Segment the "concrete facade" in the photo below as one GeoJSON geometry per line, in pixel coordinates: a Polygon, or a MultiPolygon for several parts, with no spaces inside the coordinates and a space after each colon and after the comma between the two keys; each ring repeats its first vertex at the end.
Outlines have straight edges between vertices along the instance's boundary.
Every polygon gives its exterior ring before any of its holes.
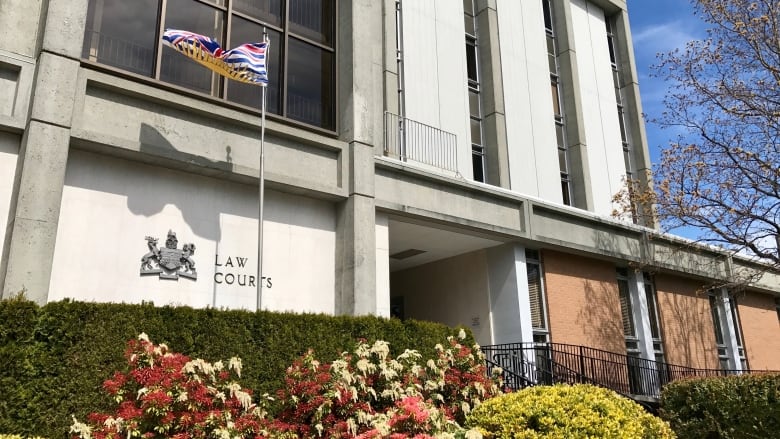
{"type": "MultiPolygon", "coordinates": [[[[641,227],[609,219],[610,201],[624,172],[605,26],[610,19],[615,32],[635,175],[650,167],[625,2],[616,0],[552,0],[564,128],[572,185],[571,206],[563,203],[542,1],[480,0],[475,2],[482,140],[485,146],[486,182],[473,181],[470,108],[463,4],[446,1],[336,1],[332,42],[332,75],[332,126],[315,126],[284,115],[268,114],[265,137],[264,273],[256,272],[260,117],[257,109],[157,79],[156,73],[145,76],[85,55],[89,4],[114,0],[4,1],[0,27],[19,37],[0,42],[0,284],[4,298],[22,291],[39,304],[63,298],[254,309],[258,301],[249,277],[265,278],[261,307],[271,310],[423,318],[471,328],[480,344],[533,341],[527,251],[541,254],[542,286],[550,340],[626,353],[615,268],[651,273],[656,285],[665,356],[669,362],[697,367],[719,367],[706,288],[729,281],[734,270],[761,270],[760,266],[641,227]],[[176,232],[179,244],[194,243],[197,279],[161,279],[138,271],[150,237],[164,241],[168,230],[176,232]],[[405,152],[424,151],[420,156],[386,153],[394,139],[403,139],[405,152]],[[456,138],[453,152],[440,148],[445,135],[456,138]],[[406,117],[403,125],[387,124],[387,113],[406,117]],[[440,160],[449,154],[456,165],[446,170],[440,160]],[[425,127],[417,138],[408,129],[412,123],[425,127]]],[[[780,370],[780,358],[761,349],[780,334],[773,301],[780,293],[780,274],[766,273],[737,298],[748,365],[780,370]]],[[[631,294],[644,323],[648,313],[638,282],[631,294]]],[[[645,326],[643,357],[652,356],[645,326]]]]}

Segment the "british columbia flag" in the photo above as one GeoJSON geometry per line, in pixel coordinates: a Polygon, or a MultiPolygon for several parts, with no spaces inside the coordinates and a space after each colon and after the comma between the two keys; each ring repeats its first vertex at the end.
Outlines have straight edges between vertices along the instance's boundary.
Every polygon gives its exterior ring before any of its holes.
{"type": "Polygon", "coordinates": [[[187,31],[168,29],[163,33],[163,43],[168,46],[221,75],[237,81],[256,85],[267,86],[268,80],[266,65],[266,58],[269,42],[243,44],[225,52],[216,41],[208,37],[187,31]]]}

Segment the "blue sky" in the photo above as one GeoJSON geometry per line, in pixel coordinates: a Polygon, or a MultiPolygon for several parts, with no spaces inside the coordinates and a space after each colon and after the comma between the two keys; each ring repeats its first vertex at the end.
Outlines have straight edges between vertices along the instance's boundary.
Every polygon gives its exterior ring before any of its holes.
{"type": "MultiPolygon", "coordinates": [[[[663,97],[668,85],[660,79],[650,77],[650,66],[657,63],[656,53],[667,52],[678,47],[683,49],[688,41],[705,37],[705,24],[693,15],[693,10],[689,0],[627,0],[635,56],[636,66],[639,79],[640,91],[644,113],[649,117],[659,115],[663,110],[663,97]]],[[[660,148],[674,138],[674,133],[660,129],[652,123],[646,123],[648,144],[653,162],[658,162],[660,148]]]]}

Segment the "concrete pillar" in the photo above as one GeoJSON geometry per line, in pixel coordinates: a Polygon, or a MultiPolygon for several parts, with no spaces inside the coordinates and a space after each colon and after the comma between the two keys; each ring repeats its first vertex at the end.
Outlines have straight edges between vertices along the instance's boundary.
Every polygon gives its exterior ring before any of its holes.
{"type": "Polygon", "coordinates": [[[483,118],[482,126],[486,152],[486,170],[487,183],[509,189],[510,185],[508,146],[505,111],[500,46],[496,0],[478,0],[475,2],[479,51],[480,97],[481,97],[483,118]]]}
{"type": "MultiPolygon", "coordinates": [[[[26,125],[19,156],[14,200],[12,200],[12,221],[3,288],[3,297],[25,289],[28,298],[44,304],[47,300],[70,137],[70,128],[76,91],[78,70],[87,11],[87,0],[50,0],[47,7],[41,49],[37,56],[36,70],[31,95],[31,111],[26,125]]],[[[39,23],[30,19],[21,21],[31,27],[17,35],[38,35],[39,23]]],[[[40,2],[30,2],[30,6],[19,4],[10,10],[29,10],[38,6],[40,2]]],[[[32,47],[26,39],[19,49],[29,51],[32,47]]]]}
{"type": "Polygon", "coordinates": [[[517,244],[510,243],[487,250],[490,307],[493,344],[516,343],[528,343],[533,342],[533,333],[526,266],[525,249],[517,244]]]}
{"type": "Polygon", "coordinates": [[[572,181],[572,205],[581,209],[593,211],[594,207],[591,184],[589,160],[583,117],[582,100],[580,96],[580,90],[576,51],[572,20],[571,0],[552,0],[554,27],[557,43],[559,70],[562,92],[561,97],[564,114],[565,131],[570,163],[570,177],[572,181]]]}
{"type": "Polygon", "coordinates": [[[378,148],[380,155],[383,136],[383,110],[384,94],[383,79],[385,75],[383,40],[383,3],[369,0],[345,0],[339,3],[339,57],[338,62],[339,74],[340,138],[349,143],[347,157],[343,157],[348,185],[348,198],[340,203],[337,209],[336,289],[336,313],[353,315],[378,314],[376,270],[376,229],[374,187],[374,156],[378,148]]]}
{"type": "Polygon", "coordinates": [[[336,296],[335,313],[341,315],[365,315],[378,313],[376,270],[376,238],[375,205],[374,198],[359,194],[354,194],[340,204],[337,209],[336,282],[336,296]]]}

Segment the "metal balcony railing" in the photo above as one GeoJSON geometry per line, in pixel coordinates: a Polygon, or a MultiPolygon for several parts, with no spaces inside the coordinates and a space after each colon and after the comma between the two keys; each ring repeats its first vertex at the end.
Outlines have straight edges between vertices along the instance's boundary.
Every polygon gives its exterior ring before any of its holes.
{"type": "Polygon", "coordinates": [[[765,373],[770,371],[699,369],[660,362],[583,346],[553,343],[514,343],[508,344],[482,346],[489,373],[496,367],[500,367],[503,371],[506,385],[514,390],[534,385],[562,383],[587,383],[605,387],[632,398],[658,400],[662,387],[672,381],[689,377],[724,376],[745,373],[765,373]]]}
{"type": "Polygon", "coordinates": [[[419,163],[443,170],[457,173],[457,135],[442,130],[389,112],[385,112],[384,125],[385,136],[384,143],[384,155],[398,160],[419,163]]]}

